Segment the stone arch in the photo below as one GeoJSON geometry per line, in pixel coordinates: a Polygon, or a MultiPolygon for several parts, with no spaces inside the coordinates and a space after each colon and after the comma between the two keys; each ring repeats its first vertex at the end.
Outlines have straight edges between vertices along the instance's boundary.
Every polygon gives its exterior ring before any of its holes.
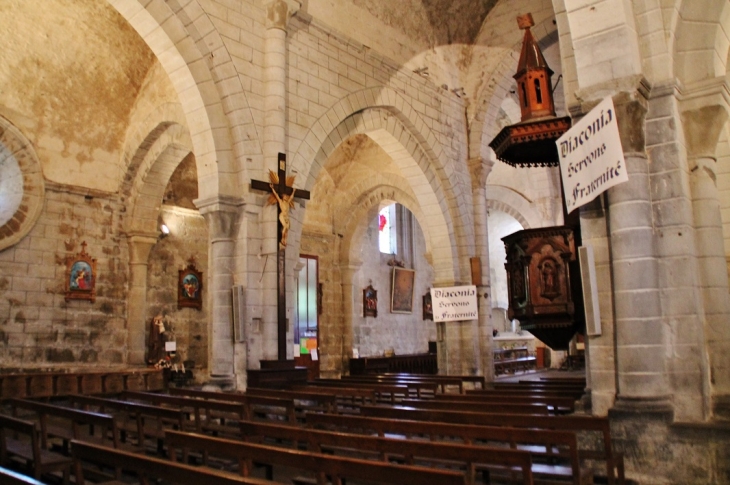
{"type": "Polygon", "coordinates": [[[358,197],[351,200],[345,211],[347,217],[341,223],[343,237],[340,245],[339,264],[347,264],[351,262],[358,262],[359,248],[355,242],[362,241],[369,224],[378,212],[379,203],[385,200],[391,200],[400,204],[407,208],[418,222],[424,234],[426,241],[426,259],[430,261],[430,238],[427,234],[428,227],[425,223],[425,215],[414,196],[406,191],[400,188],[400,184],[393,184],[394,180],[371,180],[368,187],[361,187],[358,197]]]}
{"type": "MultiPolygon", "coordinates": [[[[243,108],[239,111],[225,109],[217,86],[216,74],[224,69],[230,69],[232,62],[217,31],[213,30],[203,39],[199,32],[211,31],[204,26],[209,20],[196,0],[187,3],[184,7],[175,2],[153,0],[144,5],[138,0],[108,0],[111,6],[116,9],[139,34],[156,56],[169,77],[178,95],[190,129],[190,136],[195,153],[201,199],[221,195],[237,195],[237,177],[225,176],[236,172],[234,151],[227,115],[239,120],[246,125],[253,125],[249,107],[243,108]],[[208,65],[207,57],[211,57],[215,49],[216,66],[199,69],[196,65],[208,65]],[[180,17],[191,19],[189,24],[184,24],[180,17]]],[[[244,95],[237,77],[226,84],[228,90],[234,90],[230,95],[244,95]]]]}
{"type": "Polygon", "coordinates": [[[673,51],[674,67],[674,74],[680,81],[686,85],[706,79],[712,79],[718,77],[725,77],[727,69],[727,61],[730,42],[728,35],[730,31],[730,6],[726,0],[708,0],[700,3],[692,0],[682,0],[678,13],[678,19],[673,51]]]}
{"type": "MultiPolygon", "coordinates": [[[[424,212],[430,214],[428,221],[434,268],[437,278],[450,281],[458,280],[461,274],[468,274],[468,258],[459,258],[459,241],[474,240],[466,236],[473,233],[473,215],[466,210],[472,205],[469,192],[465,191],[456,192],[449,182],[446,169],[458,170],[457,165],[449,162],[443,149],[438,145],[436,136],[413,109],[405,109],[409,102],[395,91],[389,88],[372,88],[362,92],[354,93],[340,101],[317,121],[304,139],[292,160],[293,173],[305,174],[305,187],[311,188],[326,161],[340,143],[354,134],[367,134],[389,154],[404,173],[407,182],[417,195],[418,204],[424,212]]],[[[300,233],[302,228],[291,228],[300,233]]]]}
{"type": "Polygon", "coordinates": [[[525,229],[541,227],[543,218],[539,211],[534,208],[530,201],[517,192],[506,187],[489,185],[487,187],[487,208],[501,211],[515,218],[525,229]]]}
{"type": "Polygon", "coordinates": [[[30,141],[9,121],[0,116],[0,166],[2,170],[0,174],[0,251],[16,244],[32,230],[43,209],[45,197],[45,185],[41,165],[30,141]]]}
{"type": "Polygon", "coordinates": [[[132,160],[128,174],[128,196],[131,204],[125,224],[125,229],[128,234],[133,233],[156,235],[157,231],[157,222],[165,189],[167,184],[175,169],[188,153],[192,152],[192,143],[187,129],[179,125],[163,123],[153,130],[140,146],[132,160]]]}

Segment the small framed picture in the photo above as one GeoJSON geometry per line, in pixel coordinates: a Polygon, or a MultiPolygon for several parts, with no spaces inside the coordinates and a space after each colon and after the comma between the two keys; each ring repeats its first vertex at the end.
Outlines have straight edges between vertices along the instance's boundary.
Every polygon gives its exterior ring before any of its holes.
{"type": "Polygon", "coordinates": [[[191,262],[185,269],[179,270],[178,299],[178,308],[193,308],[198,310],[202,309],[203,274],[195,268],[195,264],[191,262]]]}
{"type": "Polygon", "coordinates": [[[65,300],[88,300],[93,303],[95,299],[96,267],[96,259],[90,257],[86,250],[87,243],[85,241],[81,243],[82,251],[75,256],[67,258],[66,285],[65,300]]]}
{"type": "Polygon", "coordinates": [[[377,291],[370,285],[363,290],[363,317],[377,317],[377,291]]]}
{"type": "Polygon", "coordinates": [[[432,297],[430,291],[423,295],[423,320],[429,320],[433,321],[433,312],[432,297]]]}
{"type": "Polygon", "coordinates": [[[392,276],[392,288],[391,313],[412,313],[413,309],[413,297],[414,289],[415,271],[411,269],[402,268],[394,266],[392,276]]]}

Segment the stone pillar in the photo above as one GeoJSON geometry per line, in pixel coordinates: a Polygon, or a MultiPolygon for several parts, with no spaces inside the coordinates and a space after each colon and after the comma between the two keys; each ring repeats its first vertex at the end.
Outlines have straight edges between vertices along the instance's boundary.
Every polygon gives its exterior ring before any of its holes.
{"type": "Polygon", "coordinates": [[[342,313],[340,319],[341,323],[341,327],[340,331],[342,336],[341,347],[341,366],[339,370],[341,375],[349,374],[349,361],[352,356],[353,340],[353,316],[357,310],[355,306],[358,296],[353,282],[355,273],[359,270],[362,264],[361,262],[345,263],[340,265],[342,308],[342,313]]]}
{"type": "Polygon", "coordinates": [[[649,174],[649,166],[645,150],[644,127],[648,101],[642,92],[621,92],[614,96],[614,100],[629,181],[609,189],[609,236],[612,259],[617,355],[617,386],[618,394],[615,407],[627,411],[672,411],[665,361],[666,343],[665,326],[663,321],[649,174]]]}
{"type": "MultiPolygon", "coordinates": [[[[297,0],[266,0],[264,4],[266,11],[266,28],[264,42],[264,110],[263,150],[264,154],[264,180],[268,179],[268,171],[278,172],[277,160],[279,153],[286,153],[286,96],[287,72],[286,37],[289,18],[297,12],[301,5],[297,0]]],[[[262,253],[268,255],[271,262],[265,266],[262,282],[262,294],[264,347],[263,352],[264,359],[276,359],[278,355],[277,325],[278,319],[277,266],[276,266],[278,246],[277,235],[277,205],[264,207],[261,220],[261,232],[263,236],[262,253]]]]}
{"type": "Polygon", "coordinates": [[[209,333],[211,385],[222,388],[230,388],[235,386],[234,353],[231,288],[234,283],[235,261],[235,241],[239,226],[243,203],[240,199],[218,197],[194,202],[207,222],[209,233],[209,273],[207,279],[207,295],[205,304],[210,305],[211,328],[209,333]]]}
{"type": "Polygon", "coordinates": [[[128,302],[128,355],[127,360],[129,365],[145,365],[146,343],[148,328],[146,320],[146,307],[148,258],[151,250],[158,240],[156,235],[142,233],[128,234],[128,240],[130,264],[130,276],[128,302]]]}
{"type": "Polygon", "coordinates": [[[478,346],[479,364],[478,374],[484,375],[487,381],[493,381],[494,377],[492,324],[491,315],[491,284],[490,277],[488,231],[487,218],[486,181],[495,161],[479,158],[469,160],[469,165],[472,176],[472,187],[474,210],[475,256],[480,259],[481,282],[478,282],[477,287],[479,310],[478,331],[478,346]]]}
{"type": "MultiPolygon", "coordinates": [[[[704,307],[704,332],[711,378],[712,409],[706,409],[706,416],[711,412],[726,418],[730,416],[730,327],[728,323],[730,316],[730,304],[728,278],[726,266],[722,221],[717,183],[715,154],[720,134],[728,119],[727,104],[723,98],[719,103],[684,111],[682,115],[687,151],[697,251],[698,270],[704,307]]],[[[722,90],[727,94],[727,87],[722,90]]]]}

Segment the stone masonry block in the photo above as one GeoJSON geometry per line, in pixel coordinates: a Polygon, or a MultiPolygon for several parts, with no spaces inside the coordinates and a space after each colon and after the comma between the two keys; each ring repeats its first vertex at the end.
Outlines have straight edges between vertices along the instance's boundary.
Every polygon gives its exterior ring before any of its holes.
{"type": "Polygon", "coordinates": [[[684,164],[679,149],[678,143],[667,143],[653,146],[647,148],[647,152],[650,162],[649,166],[653,173],[659,173],[672,170],[676,170],[685,165],[684,164]]]}
{"type": "Polygon", "coordinates": [[[659,298],[659,290],[654,289],[638,290],[628,290],[620,289],[615,291],[616,303],[615,302],[617,320],[624,319],[636,321],[637,328],[644,325],[653,326],[653,320],[645,321],[649,319],[658,318],[661,314],[661,310],[659,298]]]}
{"type": "Polygon", "coordinates": [[[613,273],[615,284],[619,286],[622,290],[638,290],[652,288],[657,284],[657,261],[653,258],[647,258],[645,259],[635,259],[613,262],[613,273]]]}

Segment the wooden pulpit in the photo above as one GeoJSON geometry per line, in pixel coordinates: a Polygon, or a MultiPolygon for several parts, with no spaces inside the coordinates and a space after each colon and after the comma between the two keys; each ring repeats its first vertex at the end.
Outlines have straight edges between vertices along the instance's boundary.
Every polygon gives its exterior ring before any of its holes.
{"type": "Polygon", "coordinates": [[[521,328],[528,331],[555,350],[565,350],[575,333],[583,330],[585,323],[582,294],[574,229],[566,226],[553,227],[523,230],[502,238],[505,244],[507,259],[506,266],[509,299],[508,318],[519,320],[521,328]]]}

